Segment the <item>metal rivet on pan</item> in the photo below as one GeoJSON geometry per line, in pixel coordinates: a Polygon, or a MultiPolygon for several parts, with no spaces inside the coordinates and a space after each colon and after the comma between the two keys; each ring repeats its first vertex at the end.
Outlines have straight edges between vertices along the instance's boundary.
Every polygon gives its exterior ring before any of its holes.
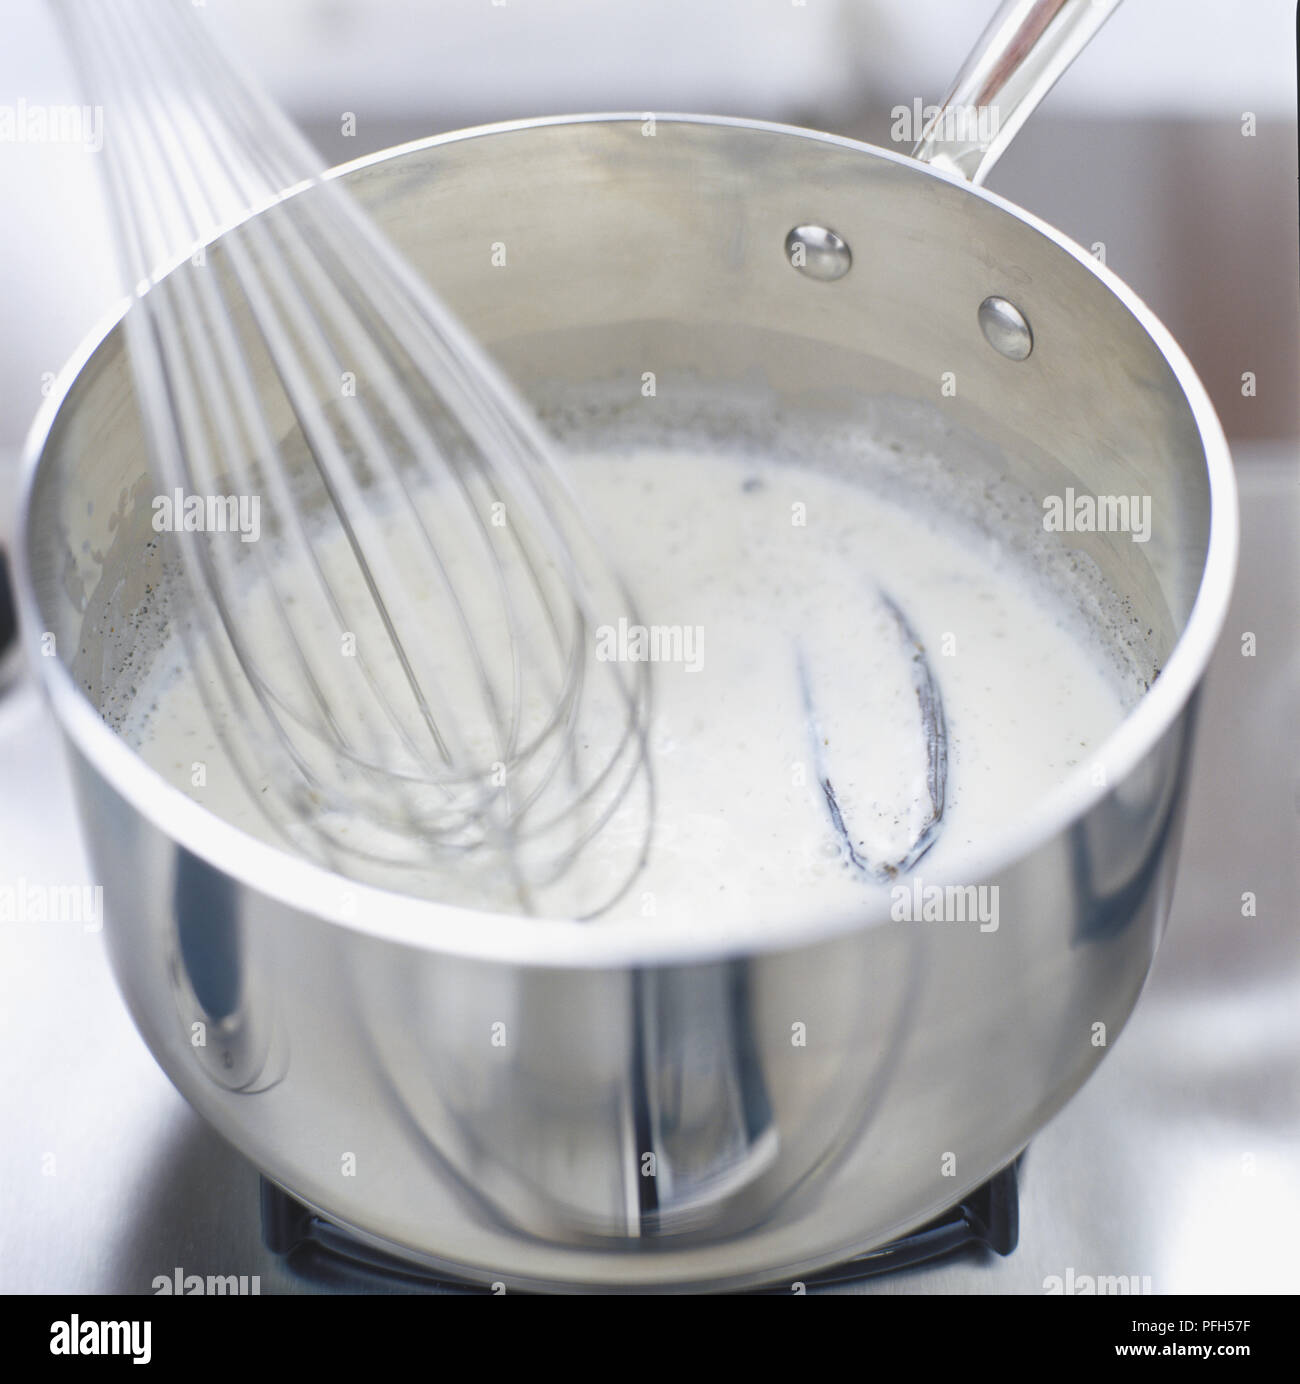
{"type": "Polygon", "coordinates": [[[852,254],[846,242],[828,227],[806,224],[796,226],[786,235],[785,252],[792,266],[807,276],[816,280],[829,282],[840,278],[847,274],[852,264],[852,254]]]}
{"type": "Polygon", "coordinates": [[[1003,356],[1014,361],[1022,361],[1029,356],[1033,348],[1033,335],[1028,321],[1016,306],[1005,298],[996,295],[986,298],[980,305],[978,311],[979,322],[986,340],[1003,356]]]}

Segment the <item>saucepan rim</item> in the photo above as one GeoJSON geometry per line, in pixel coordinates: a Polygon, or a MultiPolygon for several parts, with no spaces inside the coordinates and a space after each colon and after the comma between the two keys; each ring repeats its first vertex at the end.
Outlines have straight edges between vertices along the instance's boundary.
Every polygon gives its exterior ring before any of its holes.
{"type": "MultiPolygon", "coordinates": [[[[351,880],[288,850],[254,838],[168,784],[104,721],[61,660],[39,655],[39,611],[29,568],[28,530],[39,469],[54,422],[87,362],[119,324],[130,301],[125,299],[85,339],[63,369],[32,425],[24,451],[16,541],[18,598],[26,645],[61,727],[76,751],[155,829],[247,888],[306,916],[379,939],[486,962],[556,968],[627,968],[681,964],[804,947],[887,921],[888,901],[862,911],[768,925],[739,937],[734,927],[702,920],[688,932],[668,931],[654,918],[607,925],[494,913],[423,900],[351,880]]],[[[1081,246],[1005,198],[900,153],[839,136],[782,124],[738,118],[656,112],[656,124],[726,127],[830,145],[907,167],[913,175],[952,183],[1039,233],[1101,282],[1145,331],[1174,374],[1196,424],[1204,454],[1210,494],[1209,534],[1199,588],[1188,621],[1158,678],[1098,751],[1108,767],[1108,785],[1094,784],[1086,764],[1079,765],[1016,826],[962,859],[962,882],[992,880],[1075,823],[1128,776],[1174,724],[1204,674],[1225,618],[1236,566],[1238,538],[1236,485],[1227,443],[1209,397],[1176,340],[1135,292],[1081,246]]],[[[441,145],[547,127],[645,120],[644,114],[624,112],[547,117],[482,125],[411,141],[337,166],[326,177],[346,176],[370,166],[441,145]]]]}

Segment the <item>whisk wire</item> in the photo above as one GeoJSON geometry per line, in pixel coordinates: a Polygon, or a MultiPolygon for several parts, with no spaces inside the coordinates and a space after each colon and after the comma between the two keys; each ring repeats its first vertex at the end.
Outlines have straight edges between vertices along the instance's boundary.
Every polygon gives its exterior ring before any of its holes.
{"type": "Polygon", "coordinates": [[[581,861],[586,847],[618,818],[636,846],[612,893],[587,911],[598,914],[626,890],[648,851],[655,802],[647,741],[650,689],[647,665],[603,664],[594,684],[589,631],[602,610],[636,613],[630,594],[595,538],[537,420],[465,329],[334,180],[321,178],[311,149],[267,98],[233,69],[186,6],[158,6],[147,34],[131,10],[57,0],[65,34],[89,84],[111,98],[105,169],[125,266],[141,302],[127,314],[137,386],[156,473],[180,492],[216,494],[223,483],[269,499],[273,543],[251,555],[214,541],[176,541],[194,598],[215,723],[261,807],[284,833],[335,864],[355,859],[421,868],[452,853],[497,853],[526,908],[581,861]],[[211,250],[202,269],[172,265],[177,245],[211,250]],[[339,382],[350,373],[365,383],[339,407],[339,382]],[[352,637],[356,657],[335,656],[331,640],[352,637]],[[421,637],[421,621],[436,620],[437,638],[421,637]]]}

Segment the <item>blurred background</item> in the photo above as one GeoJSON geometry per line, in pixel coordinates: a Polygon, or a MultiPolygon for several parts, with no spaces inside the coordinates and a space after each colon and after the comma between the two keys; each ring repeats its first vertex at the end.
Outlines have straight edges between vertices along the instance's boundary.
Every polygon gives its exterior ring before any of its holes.
{"type": "MultiPolygon", "coordinates": [[[[688,111],[741,115],[804,124],[890,146],[893,106],[937,102],[995,5],[987,0],[449,0],[195,0],[305,128],[331,164],[430,133],[483,122],[582,110],[688,111]]],[[[1121,8],[1031,121],[992,175],[989,185],[1090,247],[1103,243],[1106,260],[1169,324],[1204,379],[1232,439],[1294,439],[1298,430],[1295,8],[1291,0],[1135,0],[1121,8]],[[1241,376],[1250,370],[1256,377],[1255,397],[1242,397],[1241,376]]],[[[7,203],[0,224],[0,371],[0,449],[20,443],[45,384],[117,295],[92,155],[78,146],[0,141],[0,183],[7,203]]],[[[6,42],[0,49],[0,106],[80,101],[43,0],[6,0],[6,42]]]]}
{"type": "MultiPolygon", "coordinates": [[[[1112,18],[995,168],[988,184],[1104,257],[1172,329],[1206,384],[1233,444],[1243,496],[1243,561],[1226,632],[1208,679],[1173,918],[1148,992],[1114,1057],[1035,1142],[1022,1200],[1022,1248],[1007,1261],[922,1270],[861,1291],[1036,1292],[1068,1262],[1084,1271],[1155,1273],[1158,1291],[1300,1291],[1300,1041],[1296,743],[1300,681],[1296,455],[1300,447],[1295,0],[1130,0],[1112,18]],[[1258,636],[1259,657],[1241,657],[1242,632],[1258,636]],[[1258,893],[1258,914],[1243,919],[1241,896],[1258,893]]],[[[335,164],[408,139],[476,123],[580,110],[716,112],[804,124],[890,146],[893,107],[939,101],[996,0],[194,0],[335,164]]],[[[188,1111],[133,1033],[95,939],[0,927],[0,974],[12,982],[0,1011],[0,1084],[1,1290],[144,1290],[159,1267],[263,1273],[267,1291],[293,1286],[258,1243],[255,1172],[188,1111]],[[61,1187],[38,1175],[43,1150],[58,1149],[61,1187]]],[[[6,109],[81,101],[43,0],[5,0],[0,81],[0,546],[10,531],[18,448],[63,361],[119,298],[93,154],[74,144],[30,144],[4,136],[6,109]]],[[[76,878],[77,832],[53,729],[30,681],[0,703],[0,878],[76,878]]]]}

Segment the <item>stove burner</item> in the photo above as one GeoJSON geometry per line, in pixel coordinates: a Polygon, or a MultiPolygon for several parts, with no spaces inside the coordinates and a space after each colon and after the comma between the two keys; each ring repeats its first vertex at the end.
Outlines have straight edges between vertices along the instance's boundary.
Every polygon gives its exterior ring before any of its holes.
{"type": "MultiPolygon", "coordinates": [[[[488,1291],[481,1286],[432,1272],[396,1254],[367,1246],[266,1179],[261,1179],[262,1236],[267,1249],[281,1258],[290,1271],[317,1284],[342,1290],[417,1293],[438,1287],[467,1291],[488,1291]]],[[[1017,1172],[1024,1154],[944,1213],[909,1235],[802,1280],[809,1286],[850,1282],[880,1276],[980,1247],[1006,1257],[1018,1244],[1019,1222],[1017,1172]]]]}

